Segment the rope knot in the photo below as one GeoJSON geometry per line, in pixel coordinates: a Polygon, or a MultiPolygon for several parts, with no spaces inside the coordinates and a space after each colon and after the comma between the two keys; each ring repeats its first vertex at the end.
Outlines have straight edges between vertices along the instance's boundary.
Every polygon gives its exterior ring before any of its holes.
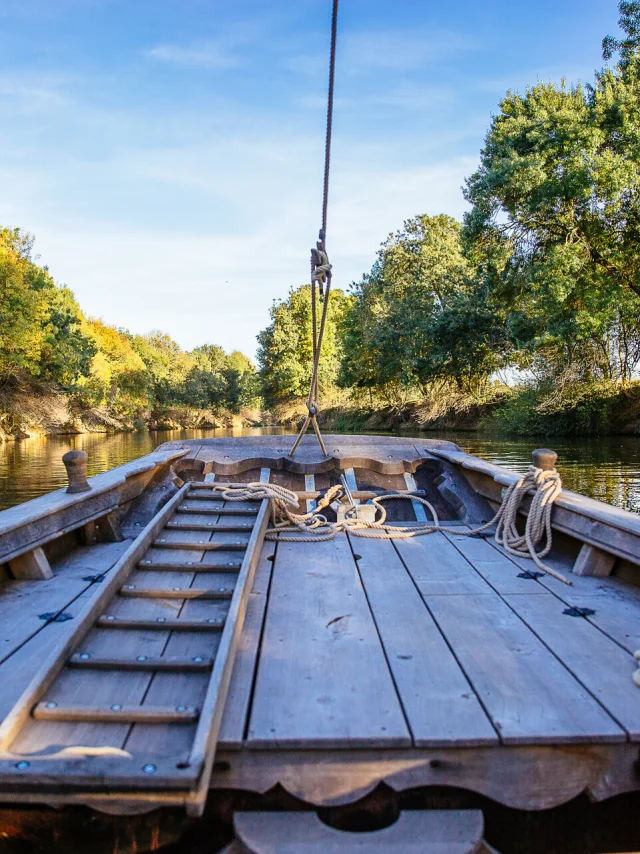
{"type": "Polygon", "coordinates": [[[322,287],[331,277],[332,266],[329,262],[325,247],[324,240],[319,240],[316,244],[316,248],[311,250],[312,280],[317,282],[320,286],[320,292],[322,297],[322,287]]]}

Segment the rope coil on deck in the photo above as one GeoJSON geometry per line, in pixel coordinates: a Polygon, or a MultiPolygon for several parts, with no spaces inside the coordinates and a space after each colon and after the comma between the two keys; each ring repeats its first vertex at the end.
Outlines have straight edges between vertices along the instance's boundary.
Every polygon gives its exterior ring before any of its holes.
{"type": "Polygon", "coordinates": [[[568,585],[573,583],[563,575],[545,564],[542,559],[550,552],[552,545],[551,515],[553,504],[562,491],[562,482],[556,468],[548,470],[530,466],[528,471],[510,485],[494,517],[483,525],[468,531],[441,525],[436,511],[432,504],[421,497],[409,494],[390,493],[372,498],[371,502],[381,514],[374,522],[349,517],[340,522],[330,522],[321,512],[345,491],[342,485],[333,486],[326,492],[314,510],[304,514],[292,512],[300,507],[296,493],[280,485],[257,482],[240,485],[217,485],[213,487],[226,501],[239,501],[267,499],[271,502],[272,527],[266,532],[265,539],[288,542],[314,542],[331,540],[341,531],[347,531],[355,536],[374,539],[406,539],[429,534],[438,531],[464,536],[474,536],[496,525],[495,540],[512,556],[532,559],[541,570],[568,585]],[[382,502],[399,499],[408,500],[424,505],[432,515],[432,522],[411,527],[386,524],[387,512],[382,502]],[[518,512],[524,497],[534,489],[523,535],[517,529],[518,512]],[[282,532],[296,527],[300,534],[282,532]]]}

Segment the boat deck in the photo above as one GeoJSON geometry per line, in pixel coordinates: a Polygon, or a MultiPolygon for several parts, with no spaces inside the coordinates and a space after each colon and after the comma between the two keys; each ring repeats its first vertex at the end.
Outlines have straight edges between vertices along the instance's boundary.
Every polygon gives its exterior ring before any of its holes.
{"type": "MultiPolygon", "coordinates": [[[[407,540],[383,541],[340,535],[333,541],[315,544],[265,544],[250,601],[244,635],[220,736],[219,771],[212,785],[265,791],[277,782],[301,798],[320,804],[354,800],[383,780],[404,789],[418,785],[454,785],[482,792],[514,806],[547,806],[565,801],[591,785],[607,788],[603,770],[619,760],[626,769],[625,786],[633,787],[633,766],[640,737],[640,696],[632,678],[635,667],[632,652],[640,647],[639,590],[621,579],[575,578],[571,588],[550,577],[530,578],[530,562],[508,558],[493,541],[439,533],[407,540]],[[575,606],[595,612],[585,617],[564,613],[575,606]],[[545,786],[535,773],[547,762],[545,786]]],[[[566,572],[565,561],[554,560],[566,572]]]]}
{"type": "MultiPolygon", "coordinates": [[[[423,786],[451,786],[479,792],[515,808],[538,809],[564,803],[585,790],[596,800],[640,788],[635,766],[640,740],[640,692],[631,678],[637,666],[632,653],[640,647],[640,589],[621,577],[580,577],[571,574],[572,556],[558,552],[548,562],[572,579],[572,587],[535,571],[532,562],[508,557],[491,537],[466,537],[462,523],[453,532],[389,541],[339,534],[334,540],[314,543],[264,542],[260,554],[221,725],[211,788],[266,792],[276,784],[309,803],[326,805],[353,802],[382,782],[400,790],[423,786]]],[[[38,664],[38,651],[52,644],[68,624],[39,621],[41,611],[64,610],[76,615],[99,591],[87,573],[107,573],[129,543],[116,543],[76,549],[55,564],[56,579],[39,582],[5,582],[0,591],[2,623],[0,721],[38,664]]],[[[34,724],[24,729],[16,746],[22,756],[52,748],[42,740],[56,734],[56,749],[71,743],[58,724],[34,724]]],[[[157,558],[178,563],[211,560],[193,545],[223,536],[216,532],[198,532],[190,549],[158,549],[157,558]]],[[[199,500],[186,501],[177,525],[208,525],[213,518],[203,489],[199,500]]],[[[194,586],[224,585],[225,573],[194,572],[194,586]]],[[[95,788],[80,799],[99,808],[106,796],[95,788]]],[[[184,673],[185,696],[191,697],[201,675],[184,673]]],[[[216,479],[257,480],[255,468],[216,479]]],[[[395,489],[407,482],[403,475],[376,475],[395,489]]],[[[162,585],[184,584],[184,575],[168,571],[162,585]]],[[[163,744],[183,729],[169,722],[162,733],[163,744]]],[[[154,615],[174,602],[153,599],[154,615]]],[[[128,580],[133,584],[149,581],[142,569],[128,580]]],[[[51,802],[51,796],[31,792],[28,800],[51,802]]],[[[197,454],[182,460],[183,475],[197,454]]],[[[185,531],[166,532],[183,542],[185,531]]],[[[140,701],[153,703],[153,689],[140,701]]],[[[306,488],[318,486],[306,475],[306,488]]],[[[2,799],[19,799],[17,790],[2,799]]]]}

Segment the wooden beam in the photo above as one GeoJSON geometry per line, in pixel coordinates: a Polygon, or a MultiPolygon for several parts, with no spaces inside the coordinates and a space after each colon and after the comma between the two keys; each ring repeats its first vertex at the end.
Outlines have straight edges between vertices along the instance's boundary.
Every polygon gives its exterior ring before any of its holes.
{"type": "Polygon", "coordinates": [[[202,522],[179,521],[170,521],[167,525],[167,529],[175,530],[196,531],[201,531],[213,533],[221,532],[226,533],[236,533],[248,532],[253,526],[253,522],[243,522],[235,524],[223,524],[211,522],[206,523],[202,522]]]}
{"type": "Polygon", "coordinates": [[[235,812],[234,826],[238,838],[248,852],[259,854],[270,852],[321,851],[327,854],[357,854],[366,850],[402,854],[422,854],[426,851],[437,851],[449,854],[476,854],[482,843],[484,824],[482,810],[409,810],[401,813],[396,822],[382,829],[359,834],[335,829],[323,823],[314,812],[235,812]]]}
{"type": "Polygon", "coordinates": [[[146,559],[138,564],[138,569],[146,571],[163,571],[192,572],[196,573],[201,572],[235,572],[240,570],[241,564],[240,560],[214,563],[188,562],[183,563],[167,562],[163,562],[146,559]]]}
{"type": "Polygon", "coordinates": [[[608,577],[611,574],[616,560],[615,556],[587,543],[584,542],[573,566],[573,573],[579,576],[608,577]]]}
{"type": "Polygon", "coordinates": [[[117,702],[101,707],[68,704],[63,705],[52,702],[41,702],[33,710],[34,719],[43,721],[97,723],[134,723],[157,724],[191,723],[197,720],[199,715],[198,709],[190,705],[179,705],[175,707],[163,707],[150,705],[144,706],[127,706],[117,702]]]}
{"type": "MultiPolygon", "coordinates": [[[[427,518],[424,506],[416,501],[412,501],[412,506],[416,517],[416,521],[421,522],[426,522],[427,518]]],[[[409,472],[405,472],[404,475],[405,482],[409,491],[416,492],[417,488],[417,485],[413,474],[409,472]]]]}
{"type": "Polygon", "coordinates": [[[174,550],[178,549],[196,551],[245,551],[248,542],[238,541],[232,543],[220,542],[209,542],[202,540],[195,542],[180,542],[162,538],[153,542],[152,547],[156,549],[169,549],[174,550]]]}
{"type": "MultiPolygon", "coordinates": [[[[315,492],[315,476],[312,474],[304,475],[305,481],[305,492],[315,492]]],[[[316,509],[317,502],[314,498],[306,498],[306,512],[311,512],[316,509]]]]}
{"type": "Polygon", "coordinates": [[[257,518],[241,568],[227,616],[227,620],[216,655],[215,663],[201,710],[201,714],[189,756],[189,763],[202,768],[197,791],[190,795],[186,803],[187,814],[201,816],[205,807],[215,756],[215,750],[237,650],[240,643],[249,597],[269,520],[269,501],[262,500],[257,518]]]}
{"type": "Polygon", "coordinates": [[[175,513],[188,513],[200,515],[204,514],[220,516],[253,516],[257,515],[257,510],[253,508],[222,507],[218,508],[197,508],[182,506],[177,509],[175,513]]]}
{"type": "Polygon", "coordinates": [[[38,547],[30,551],[25,553],[8,562],[14,578],[22,580],[45,580],[53,578],[54,574],[50,566],[47,558],[42,548],[38,547]]]}
{"type": "Polygon", "coordinates": [[[71,667],[90,670],[155,671],[188,673],[186,672],[206,672],[210,670],[214,660],[210,657],[198,656],[190,658],[146,656],[142,655],[132,659],[109,658],[101,657],[85,653],[75,653],[67,664],[71,667]]]}
{"type": "Polygon", "coordinates": [[[96,627],[104,629],[133,630],[185,631],[220,631],[224,626],[226,620],[214,618],[199,620],[193,620],[178,618],[168,618],[160,617],[155,620],[134,619],[120,618],[113,615],[100,616],[96,623],[96,627]]]}
{"type": "Polygon", "coordinates": [[[134,585],[126,585],[120,590],[119,595],[126,598],[143,598],[176,599],[221,600],[230,599],[233,593],[233,588],[219,588],[215,589],[201,588],[175,588],[171,589],[161,588],[150,588],[138,587],[134,585]]]}

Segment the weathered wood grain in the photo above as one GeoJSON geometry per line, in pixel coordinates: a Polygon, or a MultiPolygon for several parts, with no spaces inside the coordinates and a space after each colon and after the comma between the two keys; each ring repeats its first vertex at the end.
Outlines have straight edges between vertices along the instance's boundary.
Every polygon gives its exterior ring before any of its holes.
{"type": "Polygon", "coordinates": [[[637,688],[631,679],[637,663],[631,654],[623,650],[584,618],[567,616],[564,612],[563,603],[551,596],[519,596],[505,596],[507,602],[543,642],[626,731],[634,742],[640,740],[640,701],[637,688]]]}
{"type": "Polygon", "coordinates": [[[605,577],[610,575],[613,569],[616,557],[591,545],[585,543],[581,548],[580,552],[573,567],[574,574],[581,576],[586,576],[605,577]]]}
{"type": "Polygon", "coordinates": [[[53,578],[53,572],[46,556],[42,548],[38,547],[9,561],[9,566],[14,578],[25,580],[45,580],[53,578]]]}
{"type": "Polygon", "coordinates": [[[236,657],[227,699],[221,725],[219,739],[220,749],[238,749],[242,746],[249,708],[265,612],[276,544],[272,542],[264,542],[261,553],[254,581],[247,605],[247,610],[242,634],[236,657]]]}
{"type": "Polygon", "coordinates": [[[430,598],[429,607],[462,667],[499,732],[505,744],[539,744],[623,741],[627,736],[620,727],[497,594],[491,592],[481,596],[439,596],[430,598]]]}
{"type": "Polygon", "coordinates": [[[146,527],[137,540],[133,542],[120,558],[101,587],[100,593],[75,624],[71,633],[60,646],[53,649],[43,658],[40,668],[29,684],[25,686],[23,693],[0,725],[0,749],[7,749],[27,719],[31,708],[41,697],[57,676],[75,646],[86,633],[104,605],[118,589],[155,536],[182,497],[179,491],[146,527]]]}
{"type": "MultiPolygon", "coordinates": [[[[197,791],[190,795],[187,805],[187,813],[200,816],[204,810],[214,761],[216,745],[237,652],[245,619],[250,591],[253,583],[269,518],[269,500],[262,500],[256,521],[229,607],[227,621],[222,634],[214,665],[203,702],[201,714],[189,755],[188,763],[202,768],[197,791]]],[[[201,603],[191,602],[185,607],[194,607],[201,603]]]]}
{"type": "Polygon", "coordinates": [[[544,810],[569,802],[585,791],[593,793],[601,800],[624,791],[640,791],[640,781],[635,770],[638,746],[624,742],[619,744],[492,747],[376,750],[250,750],[220,753],[221,770],[215,774],[212,782],[213,788],[234,789],[264,793],[278,784],[293,796],[316,806],[338,806],[356,802],[383,782],[396,792],[425,787],[450,787],[478,793],[513,809],[544,810]]]}
{"type": "Polygon", "coordinates": [[[416,746],[472,745],[498,743],[497,734],[468,681],[446,643],[400,559],[391,541],[368,540],[361,538],[352,540],[352,546],[359,554],[358,566],[368,600],[416,746]]]}
{"type": "Polygon", "coordinates": [[[355,854],[367,852],[380,852],[384,854],[422,854],[426,851],[436,854],[475,854],[482,842],[484,822],[481,810],[413,810],[402,812],[396,822],[385,828],[367,833],[356,833],[337,830],[321,822],[317,815],[311,812],[235,812],[234,827],[238,838],[250,854],[299,854],[303,851],[309,854],[355,854]]]}
{"type": "Polygon", "coordinates": [[[278,543],[247,743],[253,747],[341,747],[410,745],[411,739],[345,534],[333,540],[319,543],[278,543]]]}

